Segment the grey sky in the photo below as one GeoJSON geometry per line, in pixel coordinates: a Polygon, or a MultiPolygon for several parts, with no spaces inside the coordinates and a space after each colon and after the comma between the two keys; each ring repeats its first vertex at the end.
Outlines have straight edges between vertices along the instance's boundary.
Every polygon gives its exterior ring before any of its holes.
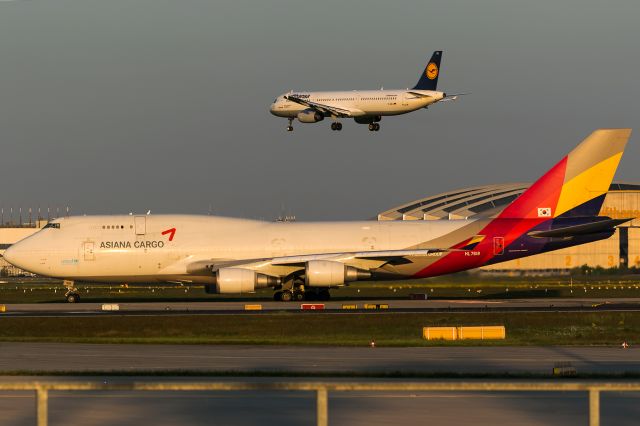
{"type": "Polygon", "coordinates": [[[210,204],[215,214],[272,219],[284,211],[303,219],[353,219],[373,217],[379,211],[416,198],[468,185],[534,180],[596,127],[637,127],[616,179],[640,181],[639,111],[640,34],[637,25],[640,1],[398,1],[301,1],[22,0],[0,3],[0,168],[2,180],[0,203],[3,207],[72,205],[74,214],[152,212],[208,213],[210,204]],[[413,86],[433,49],[444,49],[439,87],[448,92],[473,92],[467,97],[404,116],[383,119],[381,132],[373,133],[349,120],[340,133],[330,131],[328,122],[311,125],[296,123],[293,134],[285,132],[286,120],[271,116],[267,109],[275,96],[288,90],[403,88],[413,86]]]}

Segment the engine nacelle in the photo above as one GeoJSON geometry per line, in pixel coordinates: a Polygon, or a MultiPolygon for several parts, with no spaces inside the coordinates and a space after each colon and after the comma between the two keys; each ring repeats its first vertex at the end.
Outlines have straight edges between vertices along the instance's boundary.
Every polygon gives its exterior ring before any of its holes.
{"type": "Polygon", "coordinates": [[[313,109],[305,109],[297,114],[298,120],[303,123],[315,123],[324,120],[324,115],[320,112],[313,109]]]}
{"type": "Polygon", "coordinates": [[[382,117],[378,115],[379,116],[368,116],[354,117],[354,121],[359,124],[368,124],[381,121],[382,117]]]}
{"type": "Polygon", "coordinates": [[[305,277],[306,285],[310,287],[326,287],[343,285],[347,282],[355,281],[363,279],[367,279],[371,277],[371,273],[354,267],[345,265],[339,262],[323,260],[313,260],[306,263],[305,272],[305,277]]]}
{"type": "Polygon", "coordinates": [[[212,294],[236,294],[253,292],[258,288],[273,287],[280,283],[280,278],[258,273],[250,269],[238,268],[221,268],[216,271],[216,285],[205,285],[205,292],[212,294]]]}

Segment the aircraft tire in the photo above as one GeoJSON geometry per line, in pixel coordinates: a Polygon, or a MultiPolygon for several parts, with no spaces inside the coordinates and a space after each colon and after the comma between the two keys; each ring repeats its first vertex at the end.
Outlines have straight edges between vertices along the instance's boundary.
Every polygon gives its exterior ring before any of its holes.
{"type": "Polygon", "coordinates": [[[337,131],[341,131],[342,129],[342,123],[338,122],[336,124],[336,129],[337,131]]]}
{"type": "Polygon", "coordinates": [[[332,124],[331,122],[330,128],[331,126],[331,130],[335,131],[336,129],[336,124],[334,121],[332,124]]]}
{"type": "Polygon", "coordinates": [[[285,291],[281,292],[280,300],[284,302],[288,302],[293,300],[293,293],[290,291],[285,291]]]}
{"type": "Polygon", "coordinates": [[[276,301],[281,301],[281,296],[282,292],[280,291],[278,291],[273,294],[273,299],[276,301]]]}
{"type": "Polygon", "coordinates": [[[375,123],[370,123],[368,126],[369,131],[375,131],[375,123]]]}
{"type": "Polygon", "coordinates": [[[378,123],[373,123],[374,125],[374,131],[379,131],[380,129],[380,124],[378,123]]]}
{"type": "Polygon", "coordinates": [[[287,130],[288,132],[292,132],[293,130],[293,126],[287,126],[287,130]]]}
{"type": "Polygon", "coordinates": [[[299,291],[294,291],[293,294],[293,300],[296,301],[301,301],[305,300],[305,292],[299,291]]]}
{"type": "Polygon", "coordinates": [[[80,302],[80,297],[78,293],[70,293],[66,295],[66,299],[68,303],[76,303],[80,302]]]}

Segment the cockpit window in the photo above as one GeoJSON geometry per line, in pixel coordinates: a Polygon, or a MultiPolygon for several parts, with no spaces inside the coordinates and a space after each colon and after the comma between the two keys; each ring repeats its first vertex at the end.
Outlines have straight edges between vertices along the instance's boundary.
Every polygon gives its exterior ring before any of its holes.
{"type": "Polygon", "coordinates": [[[277,103],[278,99],[279,98],[275,98],[273,102],[273,103],[277,103]]]}
{"type": "Polygon", "coordinates": [[[43,229],[50,228],[60,229],[60,223],[49,223],[43,227],[43,229]]]}

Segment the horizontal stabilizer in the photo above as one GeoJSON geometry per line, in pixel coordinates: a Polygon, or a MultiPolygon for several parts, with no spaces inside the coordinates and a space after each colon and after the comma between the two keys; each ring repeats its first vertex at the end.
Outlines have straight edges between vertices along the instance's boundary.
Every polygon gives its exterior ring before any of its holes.
{"type": "Polygon", "coordinates": [[[611,231],[617,226],[623,223],[633,220],[633,218],[628,219],[609,219],[601,220],[589,223],[559,228],[543,231],[533,231],[528,233],[529,236],[536,238],[568,238],[576,236],[611,231]]]}

